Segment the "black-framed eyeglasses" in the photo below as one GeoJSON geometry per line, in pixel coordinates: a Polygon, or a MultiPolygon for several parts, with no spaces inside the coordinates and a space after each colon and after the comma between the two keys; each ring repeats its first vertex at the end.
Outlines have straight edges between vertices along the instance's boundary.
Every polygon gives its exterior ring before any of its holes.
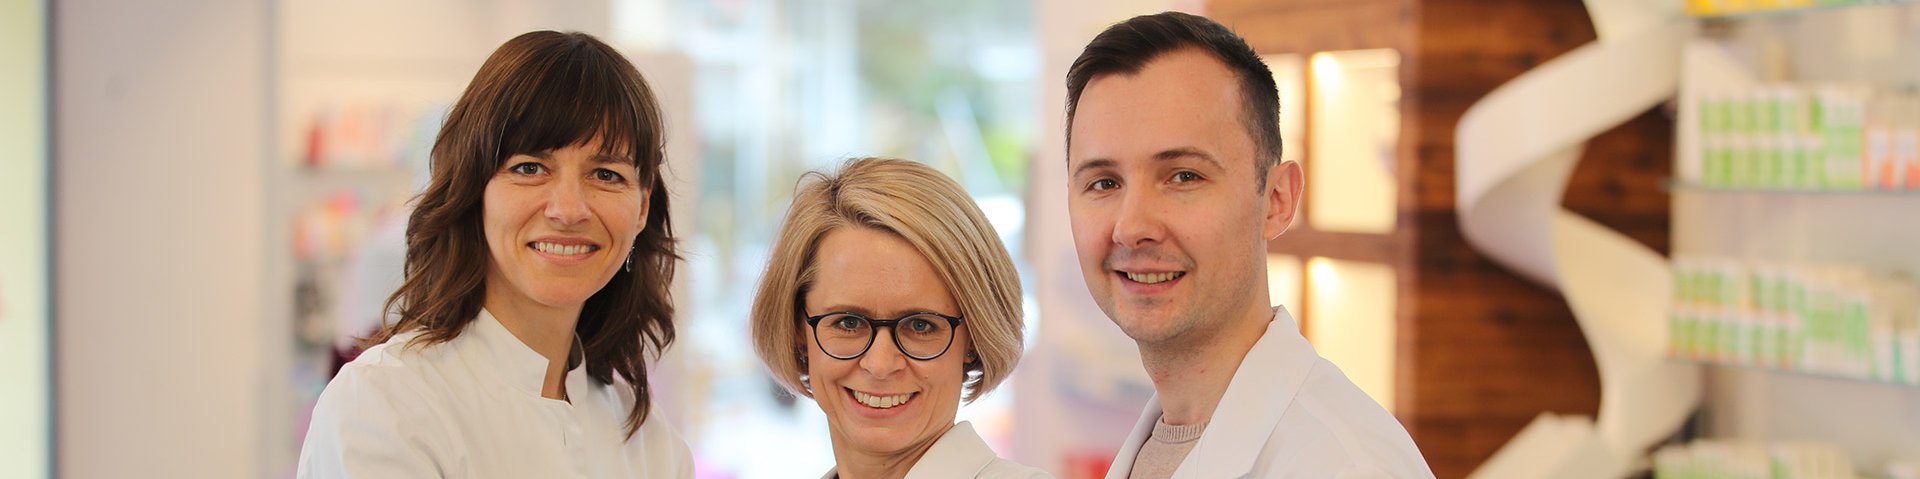
{"type": "Polygon", "coordinates": [[[934,359],[944,354],[951,346],[958,326],[964,318],[931,312],[917,312],[893,319],[873,319],[853,312],[832,312],[804,318],[814,333],[816,343],[828,356],[843,360],[852,360],[864,355],[876,340],[878,328],[888,328],[896,345],[905,356],[922,361],[934,359]]]}

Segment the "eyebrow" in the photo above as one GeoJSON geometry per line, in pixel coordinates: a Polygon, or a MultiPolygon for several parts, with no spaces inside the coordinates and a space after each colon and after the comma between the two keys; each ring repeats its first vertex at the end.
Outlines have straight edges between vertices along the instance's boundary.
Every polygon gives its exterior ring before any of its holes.
{"type": "Polygon", "coordinates": [[[1220,161],[1213,156],[1201,150],[1190,147],[1180,147],[1159,152],[1152,157],[1156,160],[1167,161],[1183,158],[1196,158],[1211,164],[1218,169],[1225,169],[1220,161]]]}
{"type": "MultiPolygon", "coordinates": [[[[629,160],[619,156],[602,153],[597,153],[588,160],[594,164],[632,164],[629,160]]],[[[526,154],[544,161],[553,161],[550,151],[537,151],[526,153],[526,154]]]]}
{"type": "MultiPolygon", "coordinates": [[[[873,319],[895,319],[916,313],[927,312],[934,312],[940,314],[948,314],[939,311],[934,308],[924,307],[912,307],[903,309],[892,315],[884,316],[877,314],[874,310],[855,305],[834,305],[827,308],[819,315],[825,315],[839,313],[855,313],[873,319]]],[[[817,316],[809,313],[805,316],[817,316]]]]}
{"type": "MultiPolygon", "coordinates": [[[[1191,147],[1178,147],[1161,151],[1152,155],[1152,159],[1158,161],[1170,161],[1185,158],[1192,158],[1204,161],[1219,169],[1224,169],[1224,165],[1212,155],[1199,149],[1191,147]]],[[[1082,163],[1074,169],[1073,176],[1077,176],[1089,170],[1113,168],[1117,166],[1117,162],[1108,158],[1095,158],[1082,163]]]]}
{"type": "Polygon", "coordinates": [[[1105,158],[1095,158],[1082,163],[1074,169],[1072,176],[1079,176],[1088,170],[1101,169],[1110,169],[1116,167],[1116,161],[1105,158]]]}

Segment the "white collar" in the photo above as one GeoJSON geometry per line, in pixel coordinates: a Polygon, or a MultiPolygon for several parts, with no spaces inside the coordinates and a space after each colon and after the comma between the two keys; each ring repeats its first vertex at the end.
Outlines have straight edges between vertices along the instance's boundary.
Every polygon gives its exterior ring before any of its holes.
{"type": "Polygon", "coordinates": [[[906,479],[916,479],[935,476],[944,477],[976,477],[998,457],[967,421],[960,421],[950,428],[908,472],[906,479]]]}
{"type": "MultiPolygon", "coordinates": [[[[473,338],[468,346],[459,348],[472,351],[468,356],[485,362],[484,366],[475,368],[485,374],[492,375],[510,388],[537,397],[541,396],[549,363],[548,359],[531,348],[515,336],[488,311],[483,308],[474,320],[468,324],[460,338],[473,338]]],[[[577,377],[583,377],[584,361],[574,361],[567,375],[567,385],[572,397],[584,393],[574,381],[577,377]]],[[[574,346],[570,352],[570,357],[579,358],[583,355],[581,344],[576,334],[574,346]]]]}
{"type": "MultiPolygon", "coordinates": [[[[1291,405],[1318,359],[1317,353],[1300,333],[1297,324],[1283,307],[1275,307],[1273,318],[1262,335],[1243,358],[1202,434],[1173,477],[1240,477],[1251,470],[1269,436],[1273,434],[1283,414],[1291,405]]],[[[1149,401],[1120,455],[1112,466],[1113,472],[1129,471],[1141,445],[1163,412],[1156,393],[1149,401]]]]}
{"type": "MultiPolygon", "coordinates": [[[[931,477],[976,477],[998,457],[967,421],[960,421],[948,429],[907,472],[905,479],[919,479],[931,477]]],[[[837,466],[827,471],[822,479],[837,479],[837,466]]]]}

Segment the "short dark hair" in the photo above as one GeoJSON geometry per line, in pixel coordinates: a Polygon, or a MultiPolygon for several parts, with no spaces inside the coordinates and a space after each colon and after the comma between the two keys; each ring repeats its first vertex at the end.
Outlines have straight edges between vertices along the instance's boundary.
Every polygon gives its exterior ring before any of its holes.
{"type": "Polygon", "coordinates": [[[672,344],[675,334],[669,289],[678,256],[669,218],[669,195],[661,176],[664,159],[664,122],[658,101],[646,81],[632,64],[611,47],[585,33],[537,31],[511,38],[488,57],[448,115],[431,150],[431,180],[417,199],[406,229],[405,280],[386,304],[400,319],[367,339],[377,344],[409,331],[421,331],[408,345],[426,346],[453,340],[481,312],[490,257],[482,224],[484,190],[509,156],[538,153],[601,139],[602,153],[630,160],[637,168],[637,181],[651,186],[646,226],[635,241],[631,268],[617,271],[608,283],[586,301],[575,328],[583,344],[586,375],[599,384],[613,384],[616,376],[627,381],[636,400],[626,419],[626,434],[630,438],[645,421],[652,403],[646,361],[672,344]]]}
{"type": "Polygon", "coordinates": [[[1067,138],[1070,152],[1072,126],[1080,97],[1086,86],[1096,77],[1112,74],[1137,74],[1150,61],[1167,53],[1186,48],[1199,48],[1220,60],[1239,80],[1243,107],[1241,120],[1255,144],[1257,180],[1261,188],[1265,188],[1265,177],[1270,168],[1280,162],[1283,147],[1279,132],[1278,118],[1279,104],[1277,88],[1270,70],[1245,40],[1223,25],[1202,16],[1170,11],[1157,14],[1138,16],[1111,26],[1095,37],[1072,64],[1067,74],[1067,138]]]}

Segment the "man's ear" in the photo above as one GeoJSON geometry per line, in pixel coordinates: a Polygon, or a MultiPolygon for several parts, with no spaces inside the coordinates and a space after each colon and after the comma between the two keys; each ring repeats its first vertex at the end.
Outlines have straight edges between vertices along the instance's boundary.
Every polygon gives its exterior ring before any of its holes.
{"type": "Polygon", "coordinates": [[[1274,240],[1286,231],[1291,225],[1297,212],[1301,197],[1303,185],[1303,173],[1299,164],[1292,161],[1284,161],[1268,170],[1265,189],[1263,193],[1267,208],[1264,220],[1263,235],[1268,241],[1274,240]]]}

